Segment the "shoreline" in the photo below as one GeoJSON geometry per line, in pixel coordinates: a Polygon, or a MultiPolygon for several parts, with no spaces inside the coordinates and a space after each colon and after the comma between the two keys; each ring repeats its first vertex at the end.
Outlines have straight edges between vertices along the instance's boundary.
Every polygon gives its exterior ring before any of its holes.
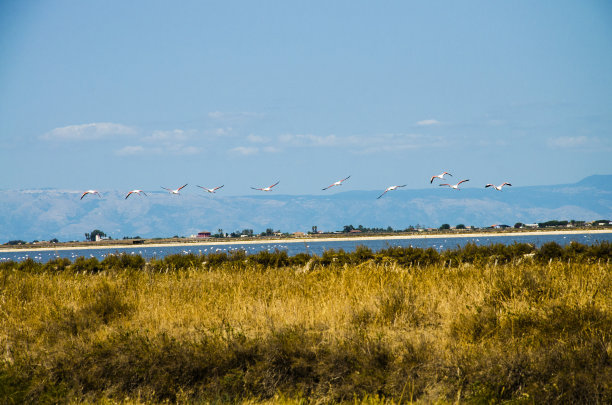
{"type": "Polygon", "coordinates": [[[51,251],[80,250],[108,250],[171,247],[204,246],[229,245],[271,244],[286,243],[309,243],[343,241],[391,240],[418,239],[463,238],[468,238],[516,236],[557,235],[586,234],[607,234],[612,233],[612,229],[606,229],[602,230],[564,230],[542,231],[510,232],[471,232],[440,234],[417,234],[403,235],[369,236],[333,237],[327,238],[310,237],[286,239],[248,240],[242,241],[238,240],[216,241],[173,242],[165,243],[137,244],[128,245],[124,244],[92,246],[65,246],[30,248],[0,248],[0,252],[12,253],[25,251],[30,252],[34,251],[38,252],[51,251]]]}

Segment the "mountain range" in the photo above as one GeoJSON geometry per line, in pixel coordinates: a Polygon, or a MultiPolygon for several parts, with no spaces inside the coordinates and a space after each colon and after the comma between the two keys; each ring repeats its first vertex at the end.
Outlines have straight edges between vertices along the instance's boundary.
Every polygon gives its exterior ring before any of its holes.
{"type": "Polygon", "coordinates": [[[385,228],[404,229],[410,226],[439,227],[442,223],[473,225],[479,227],[502,223],[512,225],[517,222],[532,223],[553,220],[585,220],[610,219],[612,215],[612,175],[593,175],[573,184],[520,187],[516,185],[499,190],[470,187],[468,182],[461,191],[435,185],[424,189],[400,189],[387,193],[380,199],[376,198],[382,191],[344,191],[339,187],[328,190],[325,195],[280,195],[273,192],[241,196],[223,196],[223,189],[213,195],[194,189],[184,189],[179,196],[162,191],[147,191],[148,197],[133,195],[126,201],[124,192],[100,190],[103,198],[91,194],[80,200],[81,191],[47,189],[25,190],[0,190],[0,243],[18,239],[29,241],[57,238],[61,241],[84,239],[84,234],[98,228],[116,240],[126,236],[157,237],[188,236],[204,230],[216,233],[218,229],[228,232],[251,228],[257,233],[269,228],[283,232],[308,231],[315,225],[319,231],[342,230],[345,225],[385,228]]]}

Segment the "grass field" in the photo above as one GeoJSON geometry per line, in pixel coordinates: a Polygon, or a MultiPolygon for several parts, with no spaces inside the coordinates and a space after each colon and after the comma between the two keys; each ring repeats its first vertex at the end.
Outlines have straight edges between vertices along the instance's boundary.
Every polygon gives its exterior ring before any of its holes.
{"type": "Polygon", "coordinates": [[[61,259],[42,265],[31,261],[0,264],[0,403],[160,403],[257,402],[307,403],[311,402],[406,403],[612,403],[612,246],[603,243],[595,247],[546,245],[537,250],[527,245],[481,247],[471,246],[442,254],[429,250],[404,248],[375,253],[363,248],[354,253],[328,252],[321,257],[288,258],[283,252],[244,255],[175,256],[146,263],[138,256],[112,256],[102,261],[80,259],[73,263],[61,259]]]}

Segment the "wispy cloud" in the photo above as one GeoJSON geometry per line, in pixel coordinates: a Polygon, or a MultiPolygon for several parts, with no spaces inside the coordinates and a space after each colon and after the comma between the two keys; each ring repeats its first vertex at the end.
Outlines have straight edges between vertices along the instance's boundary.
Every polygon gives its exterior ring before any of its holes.
{"type": "Polygon", "coordinates": [[[559,148],[571,148],[582,147],[587,146],[598,141],[595,139],[590,139],[585,136],[577,136],[573,137],[569,136],[563,136],[555,138],[550,138],[546,141],[550,147],[559,148]]]}
{"type": "Polygon", "coordinates": [[[135,128],[116,123],[102,122],[100,123],[92,123],[68,126],[56,128],[42,135],[40,138],[46,140],[86,141],[93,140],[106,139],[112,137],[117,137],[126,135],[130,136],[139,133],[135,128]]]}
{"type": "Polygon", "coordinates": [[[251,134],[247,136],[247,141],[251,142],[252,143],[266,143],[270,142],[270,139],[267,137],[256,135],[251,134]]]}
{"type": "Polygon", "coordinates": [[[279,136],[279,141],[287,145],[292,146],[328,147],[339,146],[339,145],[353,142],[355,137],[352,136],[341,138],[335,135],[322,136],[309,134],[284,134],[279,136]]]}
{"type": "Polygon", "coordinates": [[[231,149],[230,150],[231,153],[245,156],[257,154],[259,152],[259,148],[257,147],[253,147],[239,146],[231,149]]]}
{"type": "Polygon", "coordinates": [[[341,147],[358,154],[365,154],[381,152],[390,152],[427,147],[434,147],[443,145],[442,139],[438,137],[425,136],[420,134],[379,134],[371,136],[346,136],[342,137],[335,135],[320,136],[315,135],[289,134],[279,135],[279,142],[283,145],[289,147],[341,147]]]}
{"type": "Polygon", "coordinates": [[[146,153],[146,149],[142,146],[140,145],[136,145],[138,146],[126,146],[116,151],[115,154],[121,156],[129,156],[145,154],[146,153]]]}
{"type": "Polygon", "coordinates": [[[172,142],[173,143],[178,141],[183,142],[190,138],[191,135],[195,133],[195,131],[187,131],[180,129],[176,129],[172,130],[158,130],[154,131],[151,135],[143,137],[142,140],[149,142],[160,143],[172,142]]]}
{"type": "Polygon", "coordinates": [[[437,125],[441,124],[438,120],[432,119],[427,119],[416,122],[416,125],[421,126],[428,126],[437,125]]]}
{"type": "Polygon", "coordinates": [[[164,154],[177,155],[191,155],[201,153],[201,148],[192,145],[176,144],[162,147],[158,146],[129,145],[115,151],[115,154],[119,156],[151,155],[160,155],[164,154]]]}
{"type": "Polygon", "coordinates": [[[277,153],[282,151],[278,148],[273,146],[258,147],[252,146],[239,146],[229,150],[230,153],[238,155],[246,156],[259,154],[264,153],[277,153]]]}

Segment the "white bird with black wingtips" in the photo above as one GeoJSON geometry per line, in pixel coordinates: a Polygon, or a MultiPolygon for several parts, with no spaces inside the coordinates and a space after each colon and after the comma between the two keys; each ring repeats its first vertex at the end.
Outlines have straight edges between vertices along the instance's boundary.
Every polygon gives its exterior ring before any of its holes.
{"type": "Polygon", "coordinates": [[[88,194],[97,194],[101,199],[101,196],[97,190],[87,190],[82,194],[80,198],[81,200],[88,194]]]}
{"type": "Polygon", "coordinates": [[[180,194],[180,190],[187,186],[187,184],[186,184],[176,189],[169,189],[164,187],[160,187],[166,190],[171,194],[178,195],[180,194]]]}
{"type": "Polygon", "coordinates": [[[443,180],[445,175],[447,175],[447,174],[452,177],[452,174],[451,174],[447,172],[443,172],[443,173],[431,177],[430,183],[434,183],[433,182],[435,178],[439,178],[439,179],[443,180]]]}
{"type": "Polygon", "coordinates": [[[456,184],[453,185],[449,184],[439,184],[439,186],[447,186],[453,189],[459,190],[459,185],[465,182],[469,181],[469,179],[466,179],[461,181],[456,184]]]}
{"type": "Polygon", "coordinates": [[[326,190],[330,188],[335,186],[339,186],[343,184],[342,183],[351,177],[350,175],[345,178],[335,182],[332,184],[322,189],[322,190],[326,190]]]}
{"type": "Polygon", "coordinates": [[[133,190],[129,191],[125,198],[126,200],[130,195],[135,194],[147,196],[147,194],[142,190],[133,190]]]}
{"type": "Polygon", "coordinates": [[[197,187],[199,187],[208,192],[214,194],[216,191],[217,190],[223,187],[224,187],[224,185],[213,188],[209,188],[211,189],[201,186],[197,185],[197,187]]]}
{"type": "Polygon", "coordinates": [[[262,188],[257,188],[251,187],[252,189],[262,191],[267,192],[271,191],[272,188],[279,184],[280,181],[277,181],[276,183],[268,187],[262,188]]]}
{"type": "Polygon", "coordinates": [[[485,188],[492,187],[498,191],[501,191],[504,186],[511,186],[513,185],[507,182],[504,182],[504,183],[498,186],[496,186],[492,184],[487,184],[485,187],[485,188]]]}
{"type": "Polygon", "coordinates": [[[387,188],[386,189],[381,195],[376,198],[379,199],[385,194],[390,191],[396,190],[396,189],[401,187],[405,187],[407,185],[397,185],[395,186],[391,186],[387,188]]]}

